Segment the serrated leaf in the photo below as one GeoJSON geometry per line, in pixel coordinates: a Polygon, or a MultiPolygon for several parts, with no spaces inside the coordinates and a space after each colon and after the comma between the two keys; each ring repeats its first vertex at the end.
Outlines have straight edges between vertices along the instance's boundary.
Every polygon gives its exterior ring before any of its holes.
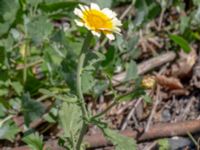
{"type": "Polygon", "coordinates": [[[14,82],[11,82],[11,85],[15,91],[18,95],[22,95],[21,94],[23,90],[23,87],[20,82],[16,82],[18,81],[14,82]]]}
{"type": "Polygon", "coordinates": [[[185,39],[180,36],[176,35],[169,35],[170,39],[178,45],[185,51],[183,52],[189,53],[191,50],[191,48],[189,44],[185,39]]]}
{"type": "Polygon", "coordinates": [[[34,120],[41,117],[41,116],[45,111],[43,105],[41,103],[31,99],[30,95],[28,94],[30,93],[27,93],[23,95],[22,100],[22,110],[24,117],[25,123],[28,127],[30,123],[34,120]]]}
{"type": "Polygon", "coordinates": [[[19,4],[18,0],[0,0],[0,18],[3,18],[3,22],[2,24],[0,20],[0,36],[6,33],[10,27],[12,23],[13,23],[16,18],[16,15],[19,8],[20,7],[19,4]]]}
{"type": "Polygon", "coordinates": [[[40,17],[36,17],[31,20],[27,25],[28,35],[34,43],[39,44],[45,39],[49,38],[48,37],[51,33],[53,29],[53,25],[50,22],[46,16],[38,16],[40,17]]]}
{"type": "Polygon", "coordinates": [[[112,130],[108,128],[102,128],[102,130],[107,139],[112,142],[115,147],[115,150],[135,150],[136,148],[136,144],[134,140],[134,139],[127,137],[126,137],[122,135],[116,131],[112,130]]]}
{"type": "Polygon", "coordinates": [[[32,150],[43,150],[44,143],[43,142],[43,137],[38,134],[40,133],[37,132],[35,133],[33,133],[28,135],[22,138],[24,139],[22,139],[31,149],[32,150]]]}
{"type": "Polygon", "coordinates": [[[59,115],[60,123],[64,131],[64,137],[72,137],[70,136],[76,137],[78,132],[80,129],[82,125],[82,117],[81,119],[82,115],[80,114],[82,114],[80,106],[75,103],[70,103],[64,102],[61,107],[59,113],[59,115]]]}
{"type": "Polygon", "coordinates": [[[82,89],[83,93],[86,93],[90,91],[95,84],[95,80],[93,76],[91,71],[84,71],[81,76],[82,80],[82,89]]]}
{"type": "Polygon", "coordinates": [[[14,122],[9,122],[7,123],[6,123],[2,126],[0,128],[0,139],[6,139],[12,141],[15,139],[16,134],[20,131],[16,124],[12,123],[14,122]]]}

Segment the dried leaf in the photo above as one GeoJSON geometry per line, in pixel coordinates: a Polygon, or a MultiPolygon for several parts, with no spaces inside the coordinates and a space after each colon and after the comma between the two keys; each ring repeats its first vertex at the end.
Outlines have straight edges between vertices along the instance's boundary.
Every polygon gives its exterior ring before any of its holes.
{"type": "Polygon", "coordinates": [[[200,54],[199,54],[197,62],[193,69],[193,73],[191,83],[191,85],[197,87],[195,88],[200,88],[200,54]]]}
{"type": "Polygon", "coordinates": [[[182,84],[179,80],[179,79],[172,77],[167,77],[163,75],[157,75],[156,77],[157,83],[164,87],[172,90],[173,89],[183,89],[183,85],[182,84]]]}
{"type": "Polygon", "coordinates": [[[193,48],[189,54],[188,54],[181,51],[179,55],[180,57],[179,61],[178,59],[176,63],[177,64],[175,64],[172,66],[171,75],[175,77],[178,77],[183,78],[189,76],[192,71],[194,65],[197,59],[197,55],[195,50],[193,48]]]}

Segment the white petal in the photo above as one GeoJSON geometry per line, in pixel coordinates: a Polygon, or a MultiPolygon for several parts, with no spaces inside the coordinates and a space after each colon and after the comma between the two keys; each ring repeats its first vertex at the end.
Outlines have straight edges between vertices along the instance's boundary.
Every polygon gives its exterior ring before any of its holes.
{"type": "Polygon", "coordinates": [[[111,10],[107,8],[105,8],[101,11],[103,11],[103,13],[105,13],[108,17],[113,18],[117,16],[117,14],[111,10]]]}
{"type": "Polygon", "coordinates": [[[89,7],[88,6],[84,6],[85,10],[89,10],[89,7]]]}
{"type": "Polygon", "coordinates": [[[116,18],[112,19],[113,23],[117,26],[121,26],[122,24],[120,20],[116,18]]]}
{"type": "Polygon", "coordinates": [[[92,30],[92,34],[98,37],[100,37],[101,34],[99,32],[93,31],[92,30]]]}
{"type": "Polygon", "coordinates": [[[121,29],[116,27],[114,28],[114,32],[119,33],[121,32],[121,29]]]}
{"type": "Polygon", "coordinates": [[[85,23],[84,25],[88,30],[92,30],[92,28],[85,23]]]}
{"type": "Polygon", "coordinates": [[[83,11],[85,11],[85,7],[83,5],[79,4],[80,9],[83,11]]]}
{"type": "Polygon", "coordinates": [[[97,4],[93,3],[91,3],[90,8],[93,9],[100,10],[100,8],[97,4]]]}
{"type": "Polygon", "coordinates": [[[112,34],[106,34],[106,37],[110,40],[114,40],[115,38],[116,37],[112,34]]]}
{"type": "Polygon", "coordinates": [[[83,22],[80,21],[75,19],[76,20],[74,20],[77,25],[82,27],[83,26],[84,26],[83,22]]]}
{"type": "Polygon", "coordinates": [[[83,15],[83,14],[81,10],[77,8],[74,9],[74,14],[80,17],[81,19],[83,15]]]}

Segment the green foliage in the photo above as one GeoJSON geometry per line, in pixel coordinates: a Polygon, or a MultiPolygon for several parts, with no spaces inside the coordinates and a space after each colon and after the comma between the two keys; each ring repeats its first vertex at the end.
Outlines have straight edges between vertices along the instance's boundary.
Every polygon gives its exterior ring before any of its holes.
{"type": "Polygon", "coordinates": [[[15,123],[11,121],[7,121],[7,122],[2,124],[0,127],[0,139],[6,139],[12,141],[14,141],[17,133],[20,131],[16,124],[15,123]]]}
{"type": "Polygon", "coordinates": [[[53,28],[52,24],[51,24],[46,16],[39,16],[32,18],[27,24],[27,33],[29,38],[30,36],[30,38],[34,43],[39,44],[44,40],[48,40],[48,37],[51,33],[53,29],[53,28]]]}
{"type": "Polygon", "coordinates": [[[112,142],[115,147],[116,150],[135,150],[136,148],[136,144],[134,140],[134,139],[123,136],[116,131],[112,130],[108,128],[102,128],[102,130],[107,139],[112,142]]]}
{"type": "Polygon", "coordinates": [[[88,93],[92,88],[95,84],[95,81],[91,71],[84,71],[82,74],[82,85],[83,93],[88,93]]]}
{"type": "Polygon", "coordinates": [[[154,18],[160,13],[161,9],[158,3],[155,2],[157,1],[151,0],[137,0],[135,4],[136,9],[137,11],[137,15],[135,21],[135,26],[138,27],[144,23],[148,21],[149,21],[154,18]]]}
{"type": "Polygon", "coordinates": [[[67,142],[68,140],[67,146],[69,149],[73,147],[74,141],[77,141],[77,136],[79,132],[82,125],[82,114],[80,106],[75,103],[70,103],[64,102],[61,107],[59,111],[60,124],[62,127],[64,131],[64,133],[63,137],[67,139],[67,142]]]}
{"type": "Polygon", "coordinates": [[[138,79],[137,68],[137,64],[133,61],[131,61],[131,62],[127,64],[127,70],[126,68],[127,71],[125,80],[127,81],[136,79],[137,77],[138,79]]]}
{"type": "Polygon", "coordinates": [[[170,39],[172,40],[181,47],[184,51],[184,52],[188,53],[192,50],[191,49],[188,42],[183,38],[181,36],[175,35],[169,35],[170,39]]]}
{"type": "Polygon", "coordinates": [[[152,102],[152,98],[148,95],[143,95],[142,97],[145,102],[147,103],[151,103],[152,102]]]}
{"type": "Polygon", "coordinates": [[[31,149],[32,150],[43,150],[44,143],[43,142],[43,137],[39,135],[39,134],[37,131],[36,133],[32,133],[28,135],[27,135],[22,139],[24,143],[25,142],[31,149]]]}
{"type": "Polygon", "coordinates": [[[19,4],[18,0],[0,0],[0,38],[3,34],[7,33],[7,32],[14,21],[15,21],[18,9],[19,9],[19,4]]]}
{"type": "MultiPolygon", "coordinates": [[[[174,44],[168,42],[170,49],[175,43],[186,52],[190,52],[192,43],[200,40],[199,28],[200,18],[200,5],[199,0],[195,0],[191,1],[192,6],[184,6],[186,3],[181,0],[172,1],[158,0],[78,0],[0,0],[0,116],[2,120],[0,122],[0,139],[15,142],[15,137],[20,131],[19,127],[14,123],[11,116],[24,116],[25,127],[29,127],[30,123],[40,118],[52,124],[58,124],[63,129],[64,133],[60,137],[64,147],[70,149],[74,149],[82,126],[83,121],[89,124],[95,125],[99,127],[107,138],[113,143],[117,150],[129,150],[136,149],[136,145],[133,139],[127,138],[112,130],[107,127],[106,123],[101,122],[100,117],[90,121],[92,117],[90,111],[87,119],[83,117],[81,106],[77,93],[76,77],[77,69],[77,62],[87,30],[83,28],[77,28],[74,22],[75,16],[73,13],[74,8],[80,4],[89,4],[92,2],[98,3],[101,8],[111,8],[115,11],[120,12],[119,17],[124,13],[127,13],[122,21],[122,35],[116,35],[116,40],[102,44],[104,37],[92,39],[86,55],[86,60],[81,71],[81,86],[85,97],[92,101],[96,101],[95,104],[99,102],[99,96],[107,92],[110,98],[116,99],[117,103],[128,101],[141,97],[147,102],[151,102],[151,98],[145,94],[144,90],[140,85],[140,78],[137,73],[137,62],[146,59],[146,55],[141,57],[141,37],[148,40],[155,36],[154,29],[147,26],[151,21],[155,21],[157,27],[157,22],[160,18],[160,14],[172,11],[178,13],[184,10],[187,16],[182,16],[172,22],[168,22],[168,15],[163,24],[163,32],[159,32],[158,37],[163,37],[171,40],[174,44]],[[129,92],[125,91],[121,92],[117,90],[112,84],[113,75],[126,71],[126,77],[121,83],[127,89],[133,88],[129,92]],[[52,103],[51,108],[46,110],[43,106],[43,101],[52,103]],[[131,4],[134,9],[134,13],[125,11],[131,4]],[[190,7],[186,12],[186,7],[190,7]],[[26,77],[26,81],[22,80],[26,77]]],[[[44,145],[42,133],[36,132],[28,135],[24,135],[23,140],[31,149],[42,150],[44,145]]],[[[166,141],[159,141],[160,146],[164,149],[168,146],[166,141]]]]}
{"type": "Polygon", "coordinates": [[[168,139],[160,139],[159,141],[158,139],[159,149],[160,150],[166,150],[170,149],[170,145],[168,139]]]}
{"type": "Polygon", "coordinates": [[[44,108],[41,103],[36,101],[32,99],[31,98],[29,93],[27,93],[23,95],[22,100],[22,110],[24,117],[25,123],[28,127],[30,123],[34,120],[41,117],[41,116],[44,112],[44,108]]]}
{"type": "Polygon", "coordinates": [[[75,103],[70,103],[64,102],[61,107],[59,113],[59,115],[61,120],[60,121],[62,126],[64,130],[64,136],[67,137],[71,137],[71,135],[76,135],[79,130],[81,125],[82,125],[81,115],[81,111],[80,106],[79,106],[75,103]]]}

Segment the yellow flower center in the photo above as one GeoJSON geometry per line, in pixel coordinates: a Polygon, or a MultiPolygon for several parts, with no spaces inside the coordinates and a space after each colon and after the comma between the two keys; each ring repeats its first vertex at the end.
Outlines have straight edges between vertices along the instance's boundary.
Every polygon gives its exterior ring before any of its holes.
{"type": "Polygon", "coordinates": [[[111,18],[110,18],[102,12],[98,10],[92,9],[88,10],[85,10],[83,13],[83,20],[87,25],[89,27],[97,31],[102,30],[104,30],[111,31],[113,27],[113,24],[111,18]]]}

